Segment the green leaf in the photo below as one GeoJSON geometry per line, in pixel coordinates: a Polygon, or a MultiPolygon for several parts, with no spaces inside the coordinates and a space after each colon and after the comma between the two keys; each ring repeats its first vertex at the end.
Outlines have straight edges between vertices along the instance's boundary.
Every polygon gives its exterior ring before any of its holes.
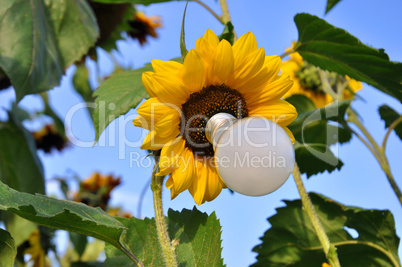
{"type": "MultiPolygon", "coordinates": [[[[223,266],[223,261],[221,258],[221,242],[220,237],[221,231],[221,227],[214,212],[209,217],[206,213],[202,213],[195,208],[192,210],[185,209],[181,212],[169,210],[167,219],[168,225],[168,229],[171,241],[179,243],[175,249],[179,266],[223,266]]],[[[163,266],[164,262],[157,236],[155,225],[155,220],[146,218],[142,220],[134,218],[129,219],[123,218],[118,219],[129,228],[125,237],[126,242],[134,253],[145,266],[163,266]]],[[[111,246],[106,244],[106,266],[135,266],[122,253],[111,246]]]]}
{"type": "MultiPolygon", "coordinates": [[[[0,180],[15,189],[23,192],[34,193],[45,193],[45,184],[42,163],[37,155],[35,142],[31,133],[26,130],[12,113],[9,113],[9,121],[4,123],[0,122],[0,180]]],[[[15,240],[17,246],[26,240],[36,227],[35,225],[10,213],[4,213],[3,216],[7,230],[11,233],[15,240]]]]}
{"type": "Polygon", "coordinates": [[[123,72],[112,76],[102,83],[99,88],[95,91],[93,95],[95,97],[95,108],[92,115],[95,129],[95,141],[98,141],[100,135],[111,122],[118,117],[127,113],[131,109],[136,107],[141,102],[143,98],[147,98],[148,96],[142,83],[142,73],[146,71],[153,71],[152,67],[149,63],[144,67],[136,70],[123,72]]]}
{"type": "MultiPolygon", "coordinates": [[[[149,97],[142,83],[142,73],[146,71],[153,71],[152,65],[149,63],[142,68],[113,75],[100,85],[100,87],[94,92],[95,102],[95,108],[93,114],[93,118],[95,130],[95,141],[98,141],[100,135],[111,122],[118,117],[127,113],[131,109],[136,107],[141,102],[143,98],[147,98],[149,97]]],[[[181,58],[176,58],[171,60],[182,63],[181,58]]]]}
{"type": "Polygon", "coordinates": [[[0,210],[7,210],[26,219],[41,225],[53,228],[65,230],[94,237],[107,242],[120,249],[124,249],[120,241],[120,237],[125,229],[125,226],[99,208],[93,208],[78,202],[60,200],[38,194],[34,195],[26,193],[19,192],[8,187],[8,186],[0,182],[0,210]]]}
{"type": "Polygon", "coordinates": [[[184,30],[185,24],[185,17],[187,9],[188,4],[188,0],[186,3],[186,5],[183,14],[182,24],[181,28],[180,41],[180,45],[181,57],[183,61],[188,53],[188,51],[186,47],[185,40],[185,28],[184,30]]]}
{"type": "Polygon", "coordinates": [[[218,36],[220,41],[224,39],[227,40],[232,46],[234,43],[234,28],[233,24],[229,21],[230,22],[227,22],[221,35],[218,36]]]}
{"type": "Polygon", "coordinates": [[[336,169],[340,170],[343,165],[342,161],[336,157],[327,145],[323,144],[311,143],[313,144],[306,143],[302,144],[296,143],[294,147],[295,149],[295,157],[301,173],[306,174],[308,178],[313,175],[327,171],[330,173],[336,169]]]}
{"type": "MultiPolygon", "coordinates": [[[[381,117],[381,118],[385,123],[385,128],[389,128],[392,123],[402,116],[401,114],[400,114],[390,107],[386,105],[381,105],[383,106],[380,106],[378,111],[381,117]]],[[[394,130],[398,137],[402,140],[402,123],[399,123],[394,129],[394,130]]]]}
{"type": "Polygon", "coordinates": [[[342,29],[334,27],[324,20],[310,14],[303,13],[295,15],[294,19],[299,33],[299,40],[295,47],[295,51],[299,52],[304,59],[310,63],[323,69],[339,73],[341,75],[347,75],[354,79],[367,83],[392,96],[402,101],[402,63],[390,62],[388,56],[383,49],[375,49],[361,43],[358,39],[342,29]]]}
{"type": "Polygon", "coordinates": [[[10,233],[0,228],[0,257],[1,261],[0,265],[4,267],[13,267],[15,259],[17,252],[16,246],[14,240],[10,234],[10,233]]]}
{"type": "Polygon", "coordinates": [[[53,1],[45,0],[45,2],[50,4],[49,8],[55,7],[55,9],[59,9],[59,5],[65,5],[65,9],[62,20],[59,22],[60,26],[55,31],[58,45],[65,67],[69,66],[79,59],[88,52],[89,48],[93,46],[99,35],[99,31],[96,19],[90,7],[86,1],[76,0],[51,0],[53,1]]]}
{"type": "Polygon", "coordinates": [[[66,67],[82,57],[95,42],[98,35],[96,20],[86,1],[74,0],[45,0],[4,0],[0,8],[0,48],[2,52],[0,56],[0,66],[11,80],[16,93],[17,101],[21,100],[26,95],[46,91],[58,85],[66,67]]]}
{"type": "Polygon", "coordinates": [[[74,246],[76,252],[78,253],[79,257],[81,257],[85,250],[87,243],[88,243],[87,236],[72,232],[69,232],[70,239],[74,246]]]}
{"type": "Polygon", "coordinates": [[[350,105],[350,101],[335,102],[330,105],[320,109],[316,109],[312,101],[305,96],[301,95],[293,95],[285,100],[294,105],[298,113],[298,116],[292,124],[288,126],[294,135],[296,140],[301,143],[311,143],[324,144],[328,146],[338,143],[343,143],[347,142],[351,139],[352,135],[349,130],[344,128],[341,124],[345,119],[345,114],[347,109],[350,105]]]}
{"type": "MultiPolygon", "coordinates": [[[[396,236],[394,218],[388,210],[366,210],[355,207],[348,207],[317,194],[309,193],[318,216],[332,244],[336,246],[341,265],[345,267],[368,266],[401,267],[398,255],[399,238],[396,236]],[[345,226],[358,232],[358,237],[352,237],[345,226]]],[[[267,219],[272,227],[261,237],[262,243],[252,250],[258,253],[257,262],[252,266],[298,266],[321,267],[323,262],[327,262],[320,243],[306,214],[303,210],[301,200],[285,201],[287,207],[277,208],[277,214],[267,219]]]]}
{"type": "Polygon", "coordinates": [[[24,109],[20,107],[14,102],[13,101],[11,108],[11,112],[15,117],[18,121],[23,122],[21,121],[27,120],[31,118],[31,115],[24,109]]]}
{"type": "Polygon", "coordinates": [[[342,0],[327,0],[327,3],[325,13],[326,14],[337,4],[342,0]]]}

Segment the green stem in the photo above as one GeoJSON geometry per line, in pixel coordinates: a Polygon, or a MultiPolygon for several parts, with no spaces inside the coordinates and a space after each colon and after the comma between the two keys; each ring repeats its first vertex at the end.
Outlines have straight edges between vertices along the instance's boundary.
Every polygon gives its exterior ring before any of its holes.
{"type": "Polygon", "coordinates": [[[282,59],[287,56],[290,55],[290,54],[296,52],[292,49],[288,51],[287,51],[284,53],[280,55],[281,60],[282,59]]]}
{"type": "Polygon", "coordinates": [[[329,94],[332,98],[334,100],[338,100],[338,96],[336,92],[335,93],[333,89],[329,82],[325,71],[320,69],[319,72],[320,78],[322,85],[322,87],[325,93],[329,94]]]}
{"type": "Polygon", "coordinates": [[[306,213],[313,227],[320,242],[331,267],[341,267],[336,250],[336,249],[330,242],[328,236],[327,236],[323,227],[316,213],[313,205],[304,186],[301,178],[301,174],[297,165],[296,162],[292,173],[298,189],[300,195],[304,210],[306,213]]]}
{"type": "Polygon", "coordinates": [[[347,112],[348,116],[348,121],[354,123],[367,139],[375,150],[378,151],[380,150],[380,147],[369,132],[365,127],[361,121],[359,119],[357,115],[353,110],[349,108],[347,112]]]}
{"type": "Polygon", "coordinates": [[[228,5],[226,0],[219,0],[220,5],[222,10],[222,14],[221,18],[222,20],[224,25],[226,25],[227,22],[231,21],[230,13],[229,12],[228,5]]]}
{"type": "Polygon", "coordinates": [[[392,174],[388,160],[385,153],[386,142],[387,142],[390,132],[402,121],[402,117],[399,118],[391,124],[385,136],[381,147],[377,143],[359,119],[355,112],[349,108],[347,113],[348,115],[348,121],[356,125],[363,134],[368,141],[368,142],[357,133],[354,131],[347,125],[347,128],[351,130],[363,143],[373,154],[380,165],[386,176],[389,182],[402,207],[402,192],[398,186],[392,174]]]}
{"type": "Polygon", "coordinates": [[[402,122],[402,116],[401,116],[393,122],[388,129],[388,130],[383,140],[382,145],[382,149],[384,152],[385,154],[386,145],[388,138],[393,129],[400,123],[402,122]]]}
{"type": "Polygon", "coordinates": [[[140,261],[125,247],[121,245],[119,248],[122,252],[126,254],[136,265],[138,267],[144,267],[144,266],[141,261],[140,261]]]}
{"type": "Polygon", "coordinates": [[[225,25],[225,21],[216,13],[208,6],[206,4],[199,0],[191,0],[201,5],[202,6],[208,11],[220,22],[224,25],[225,25]]]}
{"type": "Polygon", "coordinates": [[[154,208],[155,212],[155,216],[156,226],[159,242],[161,246],[166,265],[166,266],[171,267],[177,267],[177,264],[175,252],[171,242],[167,231],[167,227],[165,219],[163,212],[162,199],[162,192],[164,177],[154,175],[157,173],[158,169],[159,156],[155,156],[155,165],[152,174],[152,181],[151,188],[153,192],[154,208]]]}

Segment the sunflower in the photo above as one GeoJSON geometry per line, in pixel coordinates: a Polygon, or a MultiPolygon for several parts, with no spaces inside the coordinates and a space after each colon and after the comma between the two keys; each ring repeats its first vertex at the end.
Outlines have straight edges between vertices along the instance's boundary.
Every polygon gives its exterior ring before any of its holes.
{"type": "Polygon", "coordinates": [[[293,83],[287,75],[278,75],[281,65],[281,60],[279,56],[265,56],[264,48],[258,48],[254,35],[250,32],[243,35],[233,46],[226,40],[219,41],[218,37],[210,30],[206,30],[205,36],[198,39],[194,49],[190,50],[184,60],[183,64],[173,61],[152,60],[152,66],[155,72],[145,72],[142,76],[143,85],[151,98],[147,100],[137,108],[138,116],[133,120],[134,125],[150,131],[143,141],[142,149],[161,150],[158,176],[170,175],[165,185],[171,192],[172,199],[182,192],[188,189],[198,205],[216,198],[226,186],[220,177],[214,162],[214,151],[212,146],[205,136],[205,129],[208,119],[218,113],[223,112],[231,114],[237,118],[242,118],[250,116],[262,116],[274,121],[284,128],[293,141],[294,137],[286,127],[297,117],[296,108],[280,98],[291,88],[293,83]]]}
{"type": "MultiPolygon", "coordinates": [[[[282,72],[290,76],[294,83],[292,87],[284,96],[284,99],[296,94],[301,94],[311,99],[317,108],[321,108],[334,101],[333,98],[323,90],[319,73],[320,69],[305,61],[299,53],[295,52],[290,54],[290,59],[282,63],[282,72]]],[[[331,86],[336,93],[337,89],[337,83],[340,82],[347,84],[342,96],[343,99],[352,99],[355,93],[362,88],[362,84],[355,80],[351,79],[347,76],[342,76],[336,73],[326,71],[326,75],[331,86]]],[[[290,52],[297,42],[293,42],[292,47],[286,49],[286,52],[290,52]]]]}

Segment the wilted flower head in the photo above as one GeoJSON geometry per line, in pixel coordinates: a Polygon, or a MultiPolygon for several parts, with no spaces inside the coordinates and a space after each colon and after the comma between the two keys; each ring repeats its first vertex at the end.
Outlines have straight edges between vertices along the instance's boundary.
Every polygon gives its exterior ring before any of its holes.
{"type": "Polygon", "coordinates": [[[110,198],[110,194],[113,189],[121,183],[120,178],[116,178],[112,175],[107,175],[107,176],[99,174],[98,172],[94,172],[92,175],[80,183],[80,190],[75,195],[73,200],[79,202],[86,204],[93,207],[100,207],[105,210],[109,202],[110,198]]]}
{"type": "Polygon", "coordinates": [[[58,149],[56,150],[60,151],[67,146],[67,141],[66,137],[59,133],[54,124],[48,124],[39,131],[35,132],[32,133],[34,137],[37,149],[41,149],[46,153],[50,153],[53,148],[58,149]]]}
{"type": "Polygon", "coordinates": [[[140,12],[136,12],[131,20],[128,21],[128,25],[129,24],[131,28],[128,32],[127,30],[128,35],[134,39],[138,39],[138,40],[142,46],[147,40],[147,36],[151,36],[155,38],[158,36],[155,30],[157,28],[158,28],[162,27],[161,18],[158,16],[151,16],[147,17],[144,13],[140,12]]]}

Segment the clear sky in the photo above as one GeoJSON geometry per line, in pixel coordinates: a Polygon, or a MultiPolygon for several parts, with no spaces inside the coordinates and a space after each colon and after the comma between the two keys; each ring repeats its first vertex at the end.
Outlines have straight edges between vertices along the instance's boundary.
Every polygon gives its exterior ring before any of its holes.
{"type": "MultiPolygon", "coordinates": [[[[264,47],[267,55],[280,54],[298,37],[293,18],[296,13],[305,12],[319,16],[335,26],[345,29],[365,43],[376,48],[384,48],[393,61],[402,61],[402,17],[400,13],[402,9],[402,2],[398,0],[379,1],[373,0],[345,0],[340,2],[328,15],[324,16],[326,0],[256,1],[228,0],[233,23],[238,35],[251,31],[255,34],[259,47],[264,47]]],[[[79,147],[73,146],[59,154],[55,152],[50,156],[39,153],[44,162],[46,178],[50,179],[56,176],[70,175],[75,172],[81,177],[87,177],[95,170],[105,173],[112,173],[121,177],[124,184],[115,190],[112,196],[113,204],[120,204],[136,216],[138,200],[142,188],[149,180],[152,168],[139,168],[130,163],[130,152],[133,158],[147,155],[136,146],[125,144],[124,140],[138,141],[142,134],[140,129],[134,127],[130,121],[136,114],[133,109],[125,118],[121,118],[119,124],[108,129],[111,140],[115,140],[115,145],[79,147]]],[[[338,153],[345,164],[342,170],[314,176],[307,180],[303,176],[307,191],[321,193],[343,204],[371,209],[390,209],[395,218],[398,235],[402,236],[402,209],[378,164],[368,150],[355,136],[350,143],[340,146],[338,153]]],[[[229,266],[246,266],[254,263],[256,254],[250,251],[256,245],[260,243],[259,239],[268,228],[269,224],[266,219],[276,213],[275,209],[284,205],[281,200],[291,200],[299,198],[294,181],[291,176],[285,185],[270,195],[259,197],[249,197],[238,194],[231,195],[226,189],[213,201],[202,205],[197,209],[210,213],[215,211],[222,225],[223,252],[224,262],[229,266]]],[[[120,52],[113,55],[124,66],[134,68],[141,67],[153,58],[168,60],[180,55],[179,44],[180,28],[185,2],[173,2],[145,7],[139,6],[138,10],[144,10],[147,15],[158,15],[162,17],[164,27],[159,30],[159,38],[151,40],[145,47],[140,47],[137,41],[121,41],[118,45],[120,52]]],[[[378,107],[386,103],[401,113],[402,108],[399,102],[371,87],[365,84],[359,94],[362,99],[354,102],[353,106],[363,118],[365,124],[377,141],[381,141],[385,134],[384,125],[377,112],[378,107]]],[[[186,41],[188,49],[193,48],[196,40],[209,28],[219,34],[223,28],[212,16],[196,3],[189,3],[186,19],[186,41]]],[[[65,117],[74,105],[81,101],[73,89],[71,79],[75,68],[69,68],[61,86],[50,92],[51,102],[58,114],[65,117]]],[[[402,144],[393,132],[388,142],[387,152],[392,170],[400,187],[402,187],[402,169],[401,158],[402,144]]],[[[74,136],[81,140],[89,142],[95,137],[87,112],[80,110],[74,116],[70,127],[74,136]]],[[[188,192],[182,193],[174,200],[170,201],[170,193],[166,192],[164,196],[164,207],[179,210],[185,208],[190,209],[196,204],[188,192]]],[[[96,72],[106,76],[113,70],[113,60],[109,55],[101,54],[99,67],[90,64],[93,85],[96,86],[96,72]]],[[[153,213],[151,193],[149,189],[144,199],[142,216],[152,217],[153,213]]],[[[41,105],[37,97],[25,97],[21,104],[31,110],[40,109],[41,105]]],[[[11,101],[15,98],[12,90],[0,93],[0,107],[9,107],[11,101]]],[[[205,0],[207,4],[220,13],[217,1],[205,0]]],[[[57,185],[51,181],[48,185],[48,192],[57,193],[57,185]]],[[[1,109],[0,117],[4,118],[5,114],[1,109]]]]}

